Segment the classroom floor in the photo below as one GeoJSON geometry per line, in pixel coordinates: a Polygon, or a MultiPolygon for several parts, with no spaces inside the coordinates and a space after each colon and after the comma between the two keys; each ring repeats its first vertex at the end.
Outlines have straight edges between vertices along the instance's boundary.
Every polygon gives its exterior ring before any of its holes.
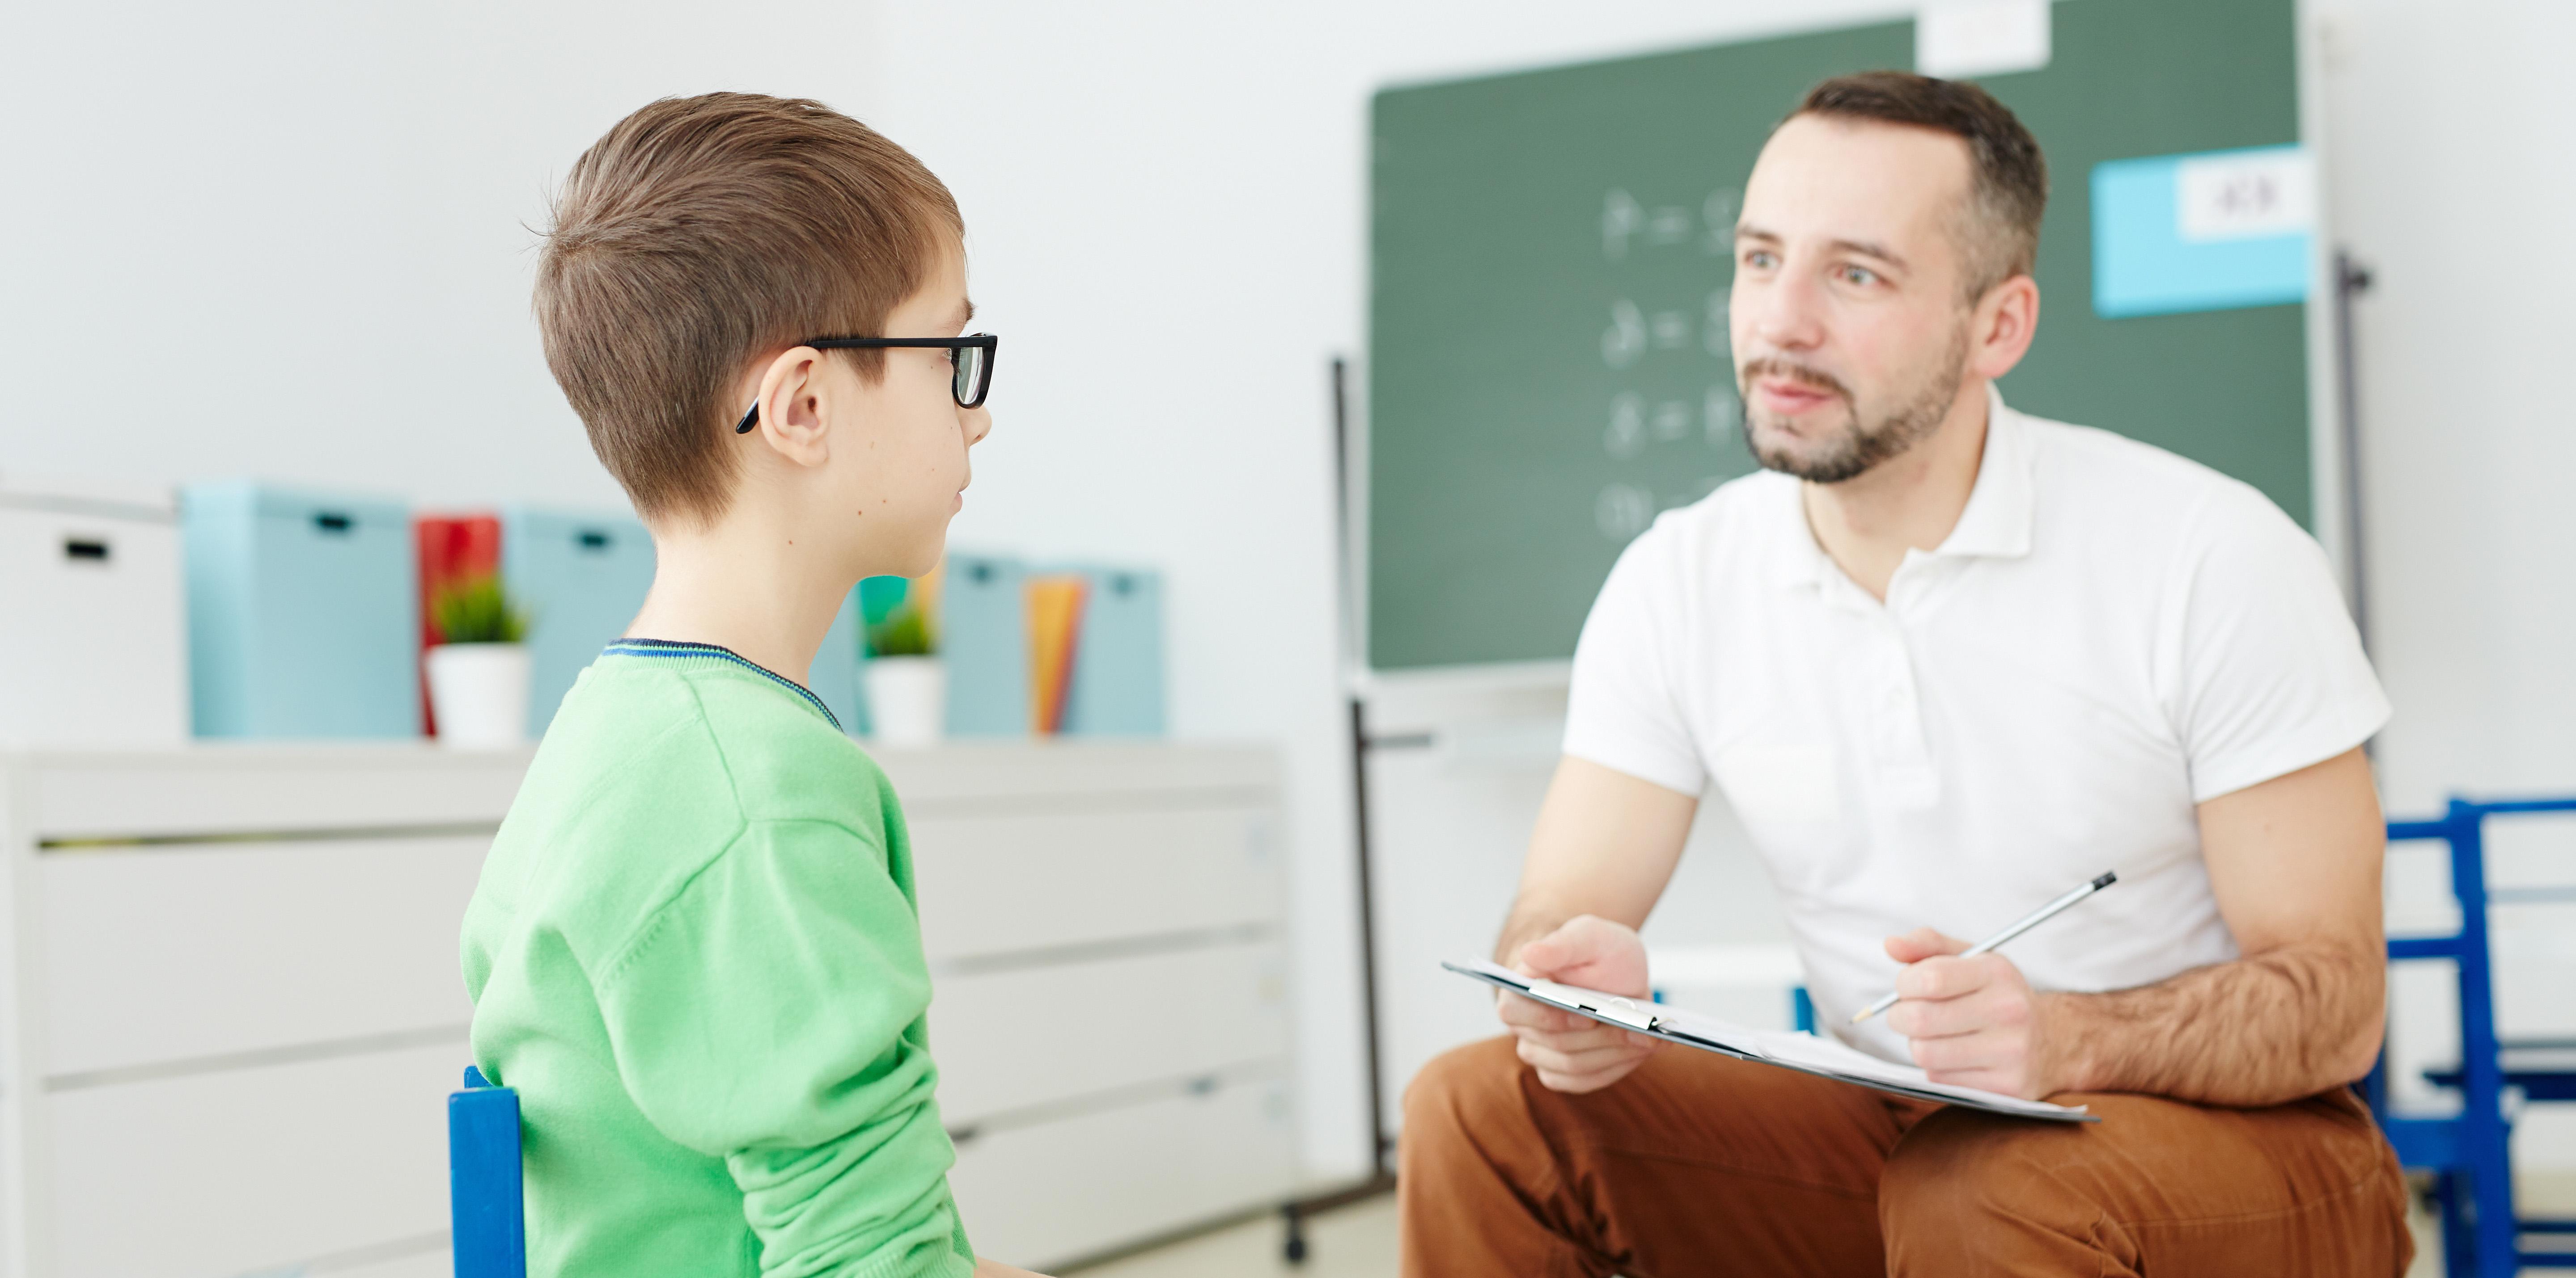
{"type": "Polygon", "coordinates": [[[1310,1253],[1304,1266],[1291,1266],[1283,1259],[1284,1225],[1277,1216],[1267,1216],[1123,1259],[1074,1271],[1082,1278],[1268,1278],[1291,1275],[1301,1278],[1393,1278],[1397,1269],[1397,1237],[1393,1195],[1389,1194],[1311,1218],[1306,1225],[1310,1253]]]}
{"type": "MultiPolygon", "coordinates": [[[[1082,1278],[1307,1278],[1394,1278],[1397,1266],[1397,1237],[1393,1198],[1388,1195],[1316,1218],[1309,1223],[1310,1257],[1303,1267],[1290,1266],[1281,1258],[1282,1226],[1275,1217],[1261,1218],[1151,1251],[1078,1271],[1082,1278]]],[[[2525,1210],[2537,1214],[2576,1214],[2576,1172],[2522,1176],[2519,1188],[2525,1210]]],[[[2412,1219],[2418,1252],[2406,1278],[2438,1278],[2442,1269],[2433,1219],[2418,1212],[2412,1219]]]]}

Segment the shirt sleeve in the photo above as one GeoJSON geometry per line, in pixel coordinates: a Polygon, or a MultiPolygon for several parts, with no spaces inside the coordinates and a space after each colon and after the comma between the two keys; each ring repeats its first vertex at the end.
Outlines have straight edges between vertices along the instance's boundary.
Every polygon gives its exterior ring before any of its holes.
{"type": "Polygon", "coordinates": [[[945,1179],[955,1155],[932,1100],[937,1080],[922,1026],[931,991],[914,911],[890,876],[881,846],[836,823],[755,822],[658,914],[595,983],[618,1069],[639,1109],[666,1137],[725,1163],[744,1197],[744,1215],[760,1242],[763,1275],[964,1276],[974,1267],[945,1179]]]}
{"type": "Polygon", "coordinates": [[[2334,758],[2364,742],[2386,724],[2391,710],[2364,652],[2329,564],[2317,543],[2274,505],[2250,489],[2230,488],[2205,513],[2200,535],[2188,538],[2174,593],[2169,650],[2177,654],[2180,668],[2169,682],[2172,714],[2188,758],[2195,804],[2334,758]]]}
{"type": "Polygon", "coordinates": [[[1629,544],[1613,567],[1582,627],[1572,667],[1563,752],[1688,796],[1701,796],[1709,779],[1687,724],[1686,711],[1674,674],[1674,662],[1685,646],[1678,614],[1684,600],[1674,561],[1680,531],[1668,516],[1629,544]]]}

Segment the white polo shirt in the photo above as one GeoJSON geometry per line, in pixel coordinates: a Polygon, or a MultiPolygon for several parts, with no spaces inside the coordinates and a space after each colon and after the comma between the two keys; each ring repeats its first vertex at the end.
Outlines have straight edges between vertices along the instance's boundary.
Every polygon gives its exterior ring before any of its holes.
{"type": "Polygon", "coordinates": [[[1766,471],[1728,483],[1697,504],[1667,513],[1623,553],[1589,614],[1574,661],[1565,752],[1694,797],[1714,779],[1752,837],[1778,886],[1822,1024],[1882,1058],[1912,1059],[1881,1017],[1854,1031],[1848,1017],[1888,990],[1896,970],[1882,939],[1924,924],[1972,941],[2107,869],[2121,882],[2004,950],[2038,989],[2096,991],[2145,985],[2239,953],[2214,901],[2199,845],[2195,804],[2329,759],[2367,740],[2390,714],[2319,545],[2252,487],[2172,454],[2107,432],[2025,417],[1993,398],[1981,468],[1959,523],[1936,552],[1908,552],[1881,605],[1825,556],[1808,528],[1795,478],[1766,471]]]}

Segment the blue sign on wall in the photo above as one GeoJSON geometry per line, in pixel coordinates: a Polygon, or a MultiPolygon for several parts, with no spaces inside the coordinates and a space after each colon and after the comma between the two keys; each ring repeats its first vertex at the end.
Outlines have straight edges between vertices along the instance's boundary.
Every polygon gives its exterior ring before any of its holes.
{"type": "Polygon", "coordinates": [[[2311,246],[2317,199],[2312,162],[2305,147],[2287,146],[2123,160],[2099,164],[2092,173],[2095,309],[2100,316],[2111,318],[2282,304],[2306,300],[2312,273],[2311,246]]]}

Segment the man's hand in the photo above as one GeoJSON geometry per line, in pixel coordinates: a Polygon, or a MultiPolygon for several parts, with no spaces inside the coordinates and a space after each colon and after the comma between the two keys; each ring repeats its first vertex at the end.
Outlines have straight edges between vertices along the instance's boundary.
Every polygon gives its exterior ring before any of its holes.
{"type": "MultiPolygon", "coordinates": [[[[1498,993],[1498,1014],[1518,1041],[1518,1057],[1535,1068],[1543,1085],[1560,1092],[1583,1093],[1605,1087],[1628,1074],[1659,1045],[1657,1041],[1504,991],[1498,993]]],[[[1643,999],[1650,995],[1646,953],[1636,931],[1619,923],[1584,914],[1523,946],[1511,964],[1521,975],[1643,999]]]]}
{"type": "Polygon", "coordinates": [[[1958,958],[1970,945],[1926,927],[1886,939],[1889,956],[1909,965],[1896,976],[1895,988],[1901,999],[1886,1015],[1890,1028],[1909,1039],[1913,1059],[1936,1082],[1972,1087],[2035,1100],[2072,1088],[2071,1066],[2051,1036],[2050,999],[2034,992],[2016,966],[1998,952],[1958,958]]]}

